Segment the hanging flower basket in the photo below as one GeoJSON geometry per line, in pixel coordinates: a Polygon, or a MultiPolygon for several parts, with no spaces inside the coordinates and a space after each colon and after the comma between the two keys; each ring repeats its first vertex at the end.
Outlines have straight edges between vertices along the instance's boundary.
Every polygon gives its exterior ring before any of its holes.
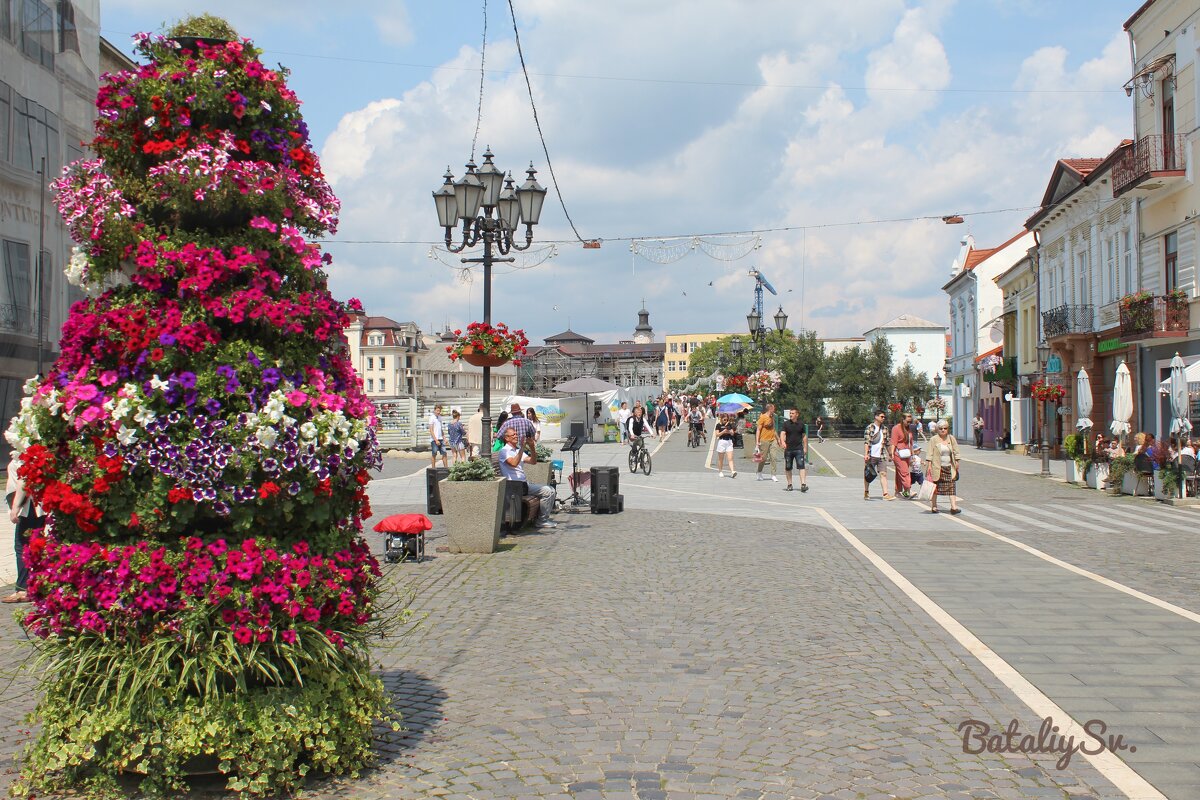
{"type": "Polygon", "coordinates": [[[1065,387],[1058,385],[1048,384],[1041,382],[1037,382],[1031,388],[1031,396],[1038,401],[1049,402],[1057,404],[1061,402],[1065,395],[1065,387]]]}
{"type": "Polygon", "coordinates": [[[753,373],[746,378],[746,388],[751,394],[760,395],[766,395],[775,393],[779,388],[782,382],[781,374],[775,371],[760,370],[753,373]]]}
{"type": "Polygon", "coordinates": [[[464,331],[455,329],[454,334],[458,337],[453,344],[445,348],[452,362],[461,359],[475,366],[482,367],[495,367],[512,361],[516,366],[520,366],[520,357],[525,354],[528,341],[522,329],[510,330],[505,323],[498,323],[494,326],[484,322],[471,322],[464,331]]]}
{"type": "Polygon", "coordinates": [[[745,389],[747,384],[747,377],[743,375],[730,375],[725,378],[724,382],[724,386],[727,391],[739,391],[745,389]]]}

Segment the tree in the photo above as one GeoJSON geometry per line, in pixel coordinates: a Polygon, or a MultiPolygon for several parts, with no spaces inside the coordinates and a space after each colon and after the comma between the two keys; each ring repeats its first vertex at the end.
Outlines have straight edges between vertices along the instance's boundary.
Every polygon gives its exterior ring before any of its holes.
{"type": "Polygon", "coordinates": [[[43,697],[36,710],[41,729],[24,766],[32,787],[50,791],[99,776],[113,782],[137,771],[147,791],[182,795],[182,772],[206,753],[231,788],[261,795],[296,789],[307,771],[345,772],[366,764],[385,699],[381,681],[371,674],[368,639],[379,598],[379,566],[361,535],[370,469],[381,465],[372,425],[373,409],[344,350],[349,308],[330,295],[317,238],[336,229],[338,203],[325,180],[285,72],[266,68],[253,45],[215,17],[180,22],[167,37],[139,37],[145,67],[103,78],[92,158],[78,162],[55,185],[56,201],[78,244],[68,275],[93,297],[73,306],[50,374],[28,384],[29,395],[8,433],[28,489],[50,516],[49,534],[29,541],[32,610],[22,622],[39,643],[43,697]]]}
{"type": "Polygon", "coordinates": [[[934,388],[928,376],[917,372],[910,363],[906,362],[895,372],[895,396],[898,401],[904,404],[906,409],[915,412],[916,408],[922,406],[933,394],[934,388]]]}

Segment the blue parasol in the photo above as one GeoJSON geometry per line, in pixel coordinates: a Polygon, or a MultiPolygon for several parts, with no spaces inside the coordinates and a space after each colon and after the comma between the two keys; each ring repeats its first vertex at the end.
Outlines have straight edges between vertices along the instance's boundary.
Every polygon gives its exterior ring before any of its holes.
{"type": "Polygon", "coordinates": [[[740,393],[729,393],[718,398],[718,403],[726,404],[727,403],[734,403],[751,405],[754,403],[754,399],[740,393]]]}

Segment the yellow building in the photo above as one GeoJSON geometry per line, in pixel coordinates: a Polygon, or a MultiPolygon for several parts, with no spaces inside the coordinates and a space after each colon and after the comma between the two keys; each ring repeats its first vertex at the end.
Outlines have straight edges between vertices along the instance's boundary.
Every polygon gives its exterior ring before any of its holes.
{"type": "Polygon", "coordinates": [[[663,377],[663,388],[667,389],[673,381],[682,380],[688,378],[691,354],[703,344],[727,338],[733,335],[728,333],[687,333],[683,334],[672,334],[664,336],[663,377]]]}

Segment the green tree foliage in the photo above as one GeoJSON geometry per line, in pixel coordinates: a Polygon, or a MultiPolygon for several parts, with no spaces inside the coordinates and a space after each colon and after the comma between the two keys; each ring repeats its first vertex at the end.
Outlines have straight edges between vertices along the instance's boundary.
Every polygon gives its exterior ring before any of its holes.
{"type": "Polygon", "coordinates": [[[895,373],[895,399],[904,404],[906,411],[915,411],[918,406],[922,407],[934,395],[934,388],[928,376],[917,372],[907,361],[895,373]]]}

